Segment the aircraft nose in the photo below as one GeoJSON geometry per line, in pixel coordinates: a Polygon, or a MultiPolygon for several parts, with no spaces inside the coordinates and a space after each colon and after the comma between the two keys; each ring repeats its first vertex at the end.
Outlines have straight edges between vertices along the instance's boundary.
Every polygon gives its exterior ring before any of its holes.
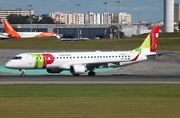
{"type": "Polygon", "coordinates": [[[6,63],[5,66],[7,68],[11,68],[12,66],[12,62],[10,61],[6,63]]]}

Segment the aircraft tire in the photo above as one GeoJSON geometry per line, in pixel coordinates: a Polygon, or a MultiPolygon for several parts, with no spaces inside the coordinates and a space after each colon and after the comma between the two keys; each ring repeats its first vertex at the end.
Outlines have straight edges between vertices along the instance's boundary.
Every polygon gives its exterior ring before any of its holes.
{"type": "Polygon", "coordinates": [[[95,76],[97,74],[93,71],[89,71],[91,72],[88,72],[88,76],[95,76]]]}

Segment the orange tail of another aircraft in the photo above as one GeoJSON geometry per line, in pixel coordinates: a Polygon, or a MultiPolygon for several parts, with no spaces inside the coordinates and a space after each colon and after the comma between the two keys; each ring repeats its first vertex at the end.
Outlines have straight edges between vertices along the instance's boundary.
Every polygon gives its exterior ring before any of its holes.
{"type": "Polygon", "coordinates": [[[13,28],[8,21],[9,20],[5,20],[3,21],[4,25],[5,31],[8,35],[8,37],[13,38],[21,38],[21,37],[13,28]]]}

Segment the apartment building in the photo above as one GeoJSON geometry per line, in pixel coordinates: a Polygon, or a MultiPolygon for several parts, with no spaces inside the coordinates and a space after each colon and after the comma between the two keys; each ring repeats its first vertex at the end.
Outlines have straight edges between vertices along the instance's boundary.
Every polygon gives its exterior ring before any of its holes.
{"type": "MultiPolygon", "coordinates": [[[[114,17],[114,14],[106,13],[101,14],[97,14],[90,12],[86,14],[77,13],[73,12],[66,14],[61,13],[57,12],[58,13],[51,13],[49,16],[53,18],[55,21],[55,23],[72,24],[111,24],[114,17]]],[[[125,24],[126,23],[131,23],[131,14],[121,13],[119,13],[118,18],[118,22],[121,23],[125,24]]]]}
{"type": "Polygon", "coordinates": [[[85,22],[84,20],[85,24],[101,24],[100,20],[101,22],[101,19],[100,14],[96,14],[89,12],[89,13],[84,15],[85,22]]]}
{"type": "Polygon", "coordinates": [[[113,16],[114,14],[107,13],[103,13],[102,15],[101,13],[101,24],[111,24],[112,22],[113,16]]]}
{"type": "Polygon", "coordinates": [[[66,24],[68,23],[67,16],[68,18],[68,14],[66,14],[58,12],[54,12],[54,13],[49,14],[49,17],[53,18],[55,23],[66,24]]]}
{"type": "Polygon", "coordinates": [[[175,3],[177,4],[174,4],[174,22],[180,22],[180,4],[179,3],[175,3]]]}
{"type": "Polygon", "coordinates": [[[16,9],[0,9],[0,17],[1,21],[5,19],[7,19],[5,18],[11,14],[15,14],[25,16],[29,16],[31,12],[31,15],[34,15],[34,10],[33,9],[29,10],[31,9],[24,9],[18,8],[16,9]]]}
{"type": "Polygon", "coordinates": [[[119,23],[125,24],[133,22],[131,21],[132,17],[131,19],[131,14],[121,13],[119,13],[118,18],[119,23]]]}

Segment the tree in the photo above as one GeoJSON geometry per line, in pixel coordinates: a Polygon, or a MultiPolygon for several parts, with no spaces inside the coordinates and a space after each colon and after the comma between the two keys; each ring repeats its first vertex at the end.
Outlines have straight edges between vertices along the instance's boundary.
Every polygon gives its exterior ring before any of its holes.
{"type": "Polygon", "coordinates": [[[41,24],[54,24],[54,21],[51,17],[47,16],[42,16],[42,19],[38,22],[41,24]]]}
{"type": "Polygon", "coordinates": [[[112,23],[118,23],[118,14],[116,14],[113,16],[112,23]]]}
{"type": "Polygon", "coordinates": [[[122,29],[121,25],[117,25],[119,26],[119,33],[118,31],[118,27],[113,25],[112,24],[109,28],[112,35],[112,38],[118,38],[118,32],[121,39],[122,38],[124,37],[124,32],[121,31],[122,29]]]}
{"type": "MultiPolygon", "coordinates": [[[[7,16],[8,21],[12,24],[29,24],[30,22],[30,17],[29,16],[25,16],[14,14],[10,14],[12,15],[7,16]]],[[[54,20],[48,16],[47,15],[43,15],[41,19],[40,18],[39,16],[32,15],[32,23],[35,24],[54,24],[54,20]]]]}
{"type": "Polygon", "coordinates": [[[8,21],[12,24],[26,24],[30,21],[28,21],[29,16],[25,16],[14,14],[10,14],[12,15],[7,16],[8,21]]]}

